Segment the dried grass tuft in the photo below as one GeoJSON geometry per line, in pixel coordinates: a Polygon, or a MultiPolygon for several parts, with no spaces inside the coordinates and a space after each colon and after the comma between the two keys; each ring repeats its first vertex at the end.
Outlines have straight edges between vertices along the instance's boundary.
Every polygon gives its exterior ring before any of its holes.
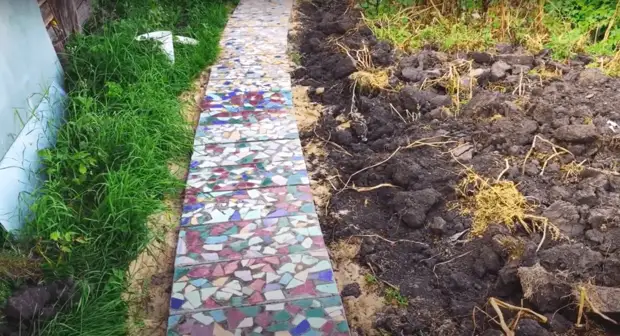
{"type": "Polygon", "coordinates": [[[470,234],[474,236],[482,236],[490,225],[497,224],[503,225],[513,231],[519,226],[529,233],[536,232],[546,233],[547,228],[554,240],[559,239],[561,234],[558,228],[549,222],[547,218],[533,214],[535,208],[518,189],[515,183],[511,181],[498,179],[494,181],[481,177],[470,168],[468,168],[464,177],[456,187],[456,191],[465,199],[461,203],[461,211],[474,217],[470,234]]]}

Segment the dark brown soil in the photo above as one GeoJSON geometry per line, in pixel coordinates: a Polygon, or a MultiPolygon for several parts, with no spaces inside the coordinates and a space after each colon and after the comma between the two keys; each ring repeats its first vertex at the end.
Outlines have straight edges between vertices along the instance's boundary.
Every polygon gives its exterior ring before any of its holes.
{"type": "MultiPolygon", "coordinates": [[[[318,136],[342,147],[327,144],[328,157],[319,163],[329,168],[313,178],[333,181],[337,189],[345,187],[371,187],[383,184],[395,185],[358,193],[350,188],[334,192],[321,222],[328,242],[354,238],[364,239],[357,257],[360,265],[369,265],[380,279],[400,288],[400,292],[409,299],[408,307],[392,307],[376,318],[375,327],[394,335],[496,335],[500,327],[483,314],[496,315],[486,303],[491,296],[519,306],[524,295],[518,269],[540,264],[546,271],[563,276],[562,281],[540,285],[535,295],[523,301],[525,305],[550,318],[550,323],[543,324],[527,319],[520,321],[516,329],[517,335],[565,335],[575,322],[577,313],[571,291],[576,283],[590,281],[599,286],[620,287],[620,174],[614,172],[619,162],[620,144],[608,122],[620,122],[620,81],[605,76],[597,70],[585,68],[589,58],[581,57],[567,65],[552,62],[547,52],[533,57],[516,48],[501,46],[501,52],[448,55],[429,48],[414,55],[405,55],[393,50],[389,43],[378,41],[361,21],[359,13],[343,1],[316,0],[302,2],[299,7],[304,28],[299,41],[301,65],[294,73],[296,84],[310,86],[309,97],[327,107],[315,129],[303,134],[302,141],[308,142],[318,136]],[[494,179],[506,168],[506,158],[511,166],[502,177],[518,184],[518,188],[536,207],[536,215],[545,216],[562,231],[563,238],[557,241],[547,237],[540,250],[535,251],[543,235],[517,229],[514,233],[499,225],[490,226],[484,236],[470,239],[466,232],[459,240],[453,236],[470,228],[472,220],[453,205],[460,200],[454,188],[464,175],[463,164],[471,167],[481,176],[494,179]],[[446,87],[436,84],[420,90],[422,82],[442,75],[459,58],[471,61],[480,74],[471,100],[461,107],[457,116],[448,116],[440,107],[445,106],[455,111],[446,87]],[[355,64],[335,42],[354,51],[368,45],[375,66],[391,68],[390,84],[394,89],[375,91],[355,90],[348,76],[356,70],[355,64]],[[553,153],[551,146],[540,141],[530,158],[521,166],[537,135],[573,153],[559,155],[549,161],[543,172],[544,161],[553,153]],[[416,140],[433,137],[447,143],[436,147],[425,146],[394,151],[416,140]],[[556,78],[546,79],[528,73],[530,68],[545,66],[562,74],[556,78]],[[515,254],[499,243],[504,237],[516,237],[522,250],[515,254]],[[583,162],[585,170],[568,176],[565,164],[583,162]],[[413,113],[419,117],[415,120],[403,118],[413,113]]],[[[603,327],[609,335],[620,335],[620,329],[589,314],[588,327],[579,334],[603,327]]],[[[308,157],[309,170],[318,164],[316,158],[308,157]]],[[[368,330],[358,330],[358,335],[371,335],[368,330]]],[[[509,319],[515,314],[505,310],[504,317],[509,319]]]]}

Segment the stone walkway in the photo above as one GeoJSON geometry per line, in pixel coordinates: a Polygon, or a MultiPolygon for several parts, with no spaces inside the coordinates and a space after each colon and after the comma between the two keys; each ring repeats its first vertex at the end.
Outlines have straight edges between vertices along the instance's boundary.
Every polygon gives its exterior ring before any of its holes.
{"type": "Polygon", "coordinates": [[[293,0],[242,0],[230,19],[221,41],[222,51],[219,62],[213,66],[194,143],[194,152],[190,167],[176,257],[168,329],[168,336],[245,335],[349,335],[348,326],[313,202],[292,105],[291,84],[286,53],[288,25],[293,0]]]}

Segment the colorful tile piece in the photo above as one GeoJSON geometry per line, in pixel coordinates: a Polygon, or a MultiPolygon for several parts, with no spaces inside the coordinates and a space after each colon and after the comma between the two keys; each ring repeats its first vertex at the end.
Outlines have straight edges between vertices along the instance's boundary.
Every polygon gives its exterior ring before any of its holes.
{"type": "Polygon", "coordinates": [[[232,91],[212,93],[207,93],[200,106],[203,111],[213,110],[217,111],[240,112],[254,112],[276,110],[281,110],[288,107],[292,107],[292,94],[290,90],[278,91],[243,91],[239,88],[232,91]]]}
{"type": "MultiPolygon", "coordinates": [[[[288,29],[284,27],[261,27],[258,30],[257,27],[248,27],[241,29],[242,28],[230,29],[225,30],[222,36],[223,40],[229,37],[257,36],[270,36],[274,38],[286,38],[288,35],[288,29]]],[[[249,13],[242,13],[242,15],[249,16],[256,16],[262,14],[262,12],[257,12],[253,13],[247,12],[249,13]]]]}
{"type": "Polygon", "coordinates": [[[278,37],[261,35],[257,34],[252,36],[229,37],[220,41],[220,46],[223,48],[222,55],[227,56],[232,55],[265,54],[269,55],[281,53],[287,49],[287,36],[281,36],[278,37]]]}
{"type": "Polygon", "coordinates": [[[220,65],[226,68],[242,67],[263,66],[287,66],[291,63],[288,58],[285,54],[265,55],[255,54],[257,55],[250,55],[230,56],[225,58],[221,58],[218,62],[220,65]]]}
{"type": "MultiPolygon", "coordinates": [[[[288,27],[283,26],[277,27],[279,26],[250,26],[246,27],[226,27],[223,32],[223,36],[235,36],[243,34],[243,33],[248,34],[254,34],[259,33],[263,31],[269,31],[273,32],[277,34],[286,31],[288,34],[288,27]]],[[[255,15],[251,14],[250,16],[254,17],[255,15]]]]}
{"type": "Polygon", "coordinates": [[[285,116],[290,115],[290,110],[276,109],[275,110],[259,111],[254,112],[252,111],[243,111],[239,112],[229,111],[223,111],[219,110],[203,112],[200,116],[199,125],[213,125],[258,123],[269,119],[275,122],[284,115],[285,116]]]}
{"type": "Polygon", "coordinates": [[[289,78],[289,73],[287,68],[280,66],[258,66],[236,67],[231,68],[221,64],[216,64],[211,67],[210,78],[217,80],[229,80],[233,78],[250,78],[255,79],[278,78],[282,77],[289,78]]]}
{"type": "MultiPolygon", "coordinates": [[[[264,1],[256,0],[258,1],[246,2],[242,3],[238,5],[234,12],[237,14],[242,13],[267,12],[271,12],[272,10],[283,11],[290,11],[292,8],[293,1],[289,0],[282,2],[264,1]]],[[[285,14],[281,15],[289,16],[285,14]]]]}
{"type": "Polygon", "coordinates": [[[228,222],[204,226],[194,226],[180,231],[175,262],[175,266],[185,266],[206,263],[265,257],[275,255],[285,255],[326,248],[325,247],[316,213],[304,215],[275,218],[268,218],[251,221],[228,222]]]}
{"type": "Polygon", "coordinates": [[[288,24],[290,18],[279,13],[272,13],[264,11],[259,13],[250,13],[251,15],[242,12],[238,13],[234,12],[230,15],[229,20],[227,23],[227,27],[239,27],[243,28],[248,27],[255,27],[256,25],[252,24],[248,24],[248,21],[252,21],[256,20],[260,24],[257,26],[273,26],[269,23],[281,23],[288,24]]]}
{"type": "Polygon", "coordinates": [[[271,78],[266,77],[258,79],[252,78],[235,78],[223,80],[221,79],[218,80],[214,79],[210,80],[206,90],[207,93],[218,92],[227,92],[235,90],[248,91],[276,91],[291,90],[291,85],[290,76],[287,74],[286,76],[271,78]]]}
{"type": "Polygon", "coordinates": [[[286,140],[263,141],[253,142],[217,144],[210,144],[193,148],[195,149],[190,164],[190,171],[203,168],[254,163],[267,162],[277,162],[295,160],[303,160],[303,156],[300,141],[296,139],[288,139],[286,140]]]}
{"type": "MultiPolygon", "coordinates": [[[[285,300],[331,296],[339,293],[334,277],[332,268],[327,250],[317,250],[298,254],[246,259],[176,268],[174,274],[174,281],[172,287],[171,312],[178,311],[204,309],[212,309],[277,302],[285,300]]],[[[222,248],[223,244],[212,244],[211,248],[215,250],[222,248]]]]}
{"type": "MultiPolygon", "coordinates": [[[[243,29],[228,30],[223,34],[219,44],[224,46],[231,42],[244,42],[250,44],[268,43],[273,44],[281,44],[287,42],[288,34],[288,30],[282,27],[265,27],[262,29],[249,32],[243,29]]],[[[279,53],[283,52],[281,49],[279,53]]],[[[248,15],[247,13],[242,15],[248,15]]]]}
{"type": "Polygon", "coordinates": [[[311,214],[315,213],[311,188],[307,185],[292,186],[215,192],[204,192],[191,188],[187,188],[181,221],[181,225],[198,225],[234,221],[239,221],[311,214]]]}
{"type": "Polygon", "coordinates": [[[261,120],[239,124],[225,123],[213,125],[199,125],[196,130],[196,136],[194,142],[194,146],[215,143],[223,143],[287,139],[293,139],[298,138],[298,132],[295,118],[292,115],[284,114],[261,120]]]}
{"type": "Polygon", "coordinates": [[[231,17],[228,22],[226,27],[228,30],[251,27],[286,27],[288,30],[288,24],[289,18],[276,15],[270,16],[263,14],[259,16],[253,16],[250,18],[240,15],[235,19],[231,17]]]}
{"type": "Polygon", "coordinates": [[[304,160],[274,162],[263,162],[247,164],[236,166],[229,166],[200,169],[195,169],[189,173],[187,181],[187,186],[204,192],[215,191],[236,190],[269,187],[309,184],[309,180],[304,160]]]}
{"type": "Polygon", "coordinates": [[[350,334],[340,296],[332,296],[323,298],[305,299],[246,307],[221,309],[201,312],[195,312],[170,316],[168,322],[168,336],[218,336],[222,335],[231,336],[235,335],[260,336],[313,336],[349,336],[350,334]]]}

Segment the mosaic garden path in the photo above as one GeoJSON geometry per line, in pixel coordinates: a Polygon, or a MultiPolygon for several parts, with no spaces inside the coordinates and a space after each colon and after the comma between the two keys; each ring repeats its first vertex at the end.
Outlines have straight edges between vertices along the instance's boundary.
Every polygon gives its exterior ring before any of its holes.
{"type": "Polygon", "coordinates": [[[325,247],[316,213],[303,215],[274,218],[266,218],[249,221],[228,222],[205,226],[195,226],[186,228],[180,231],[175,262],[176,266],[183,266],[222,261],[237,260],[245,258],[257,258],[276,255],[283,255],[321,249],[325,247]]]}
{"type": "Polygon", "coordinates": [[[211,167],[246,164],[264,162],[274,162],[303,159],[301,144],[298,139],[284,139],[286,140],[263,141],[234,143],[210,144],[194,147],[194,153],[191,160],[190,167],[190,173],[206,168],[211,167]]]}
{"type": "Polygon", "coordinates": [[[339,295],[325,298],[303,299],[277,303],[235,308],[221,309],[170,316],[168,323],[169,332],[167,336],[184,336],[223,335],[227,336],[240,335],[258,336],[295,335],[349,336],[349,330],[341,300],[339,295]]]}
{"type": "Polygon", "coordinates": [[[230,18],[220,41],[221,50],[219,61],[212,67],[201,108],[187,180],[176,254],[167,336],[246,336],[250,335],[297,336],[341,336],[350,335],[342,303],[315,209],[293,109],[289,61],[286,55],[289,18],[294,0],[242,0],[230,18]]]}
{"type": "MultiPolygon", "coordinates": [[[[279,302],[292,299],[323,297],[337,295],[338,291],[327,251],[323,249],[299,254],[254,258],[175,268],[174,279],[172,290],[171,311],[201,310],[244,306],[265,303],[279,302]]],[[[213,244],[213,249],[222,248],[222,244],[213,244]]]]}
{"type": "Polygon", "coordinates": [[[199,189],[187,188],[184,204],[181,225],[201,225],[232,221],[252,220],[263,218],[274,218],[288,216],[302,215],[315,213],[311,189],[309,185],[296,185],[298,186],[276,187],[230,191],[204,192],[199,189]]]}

